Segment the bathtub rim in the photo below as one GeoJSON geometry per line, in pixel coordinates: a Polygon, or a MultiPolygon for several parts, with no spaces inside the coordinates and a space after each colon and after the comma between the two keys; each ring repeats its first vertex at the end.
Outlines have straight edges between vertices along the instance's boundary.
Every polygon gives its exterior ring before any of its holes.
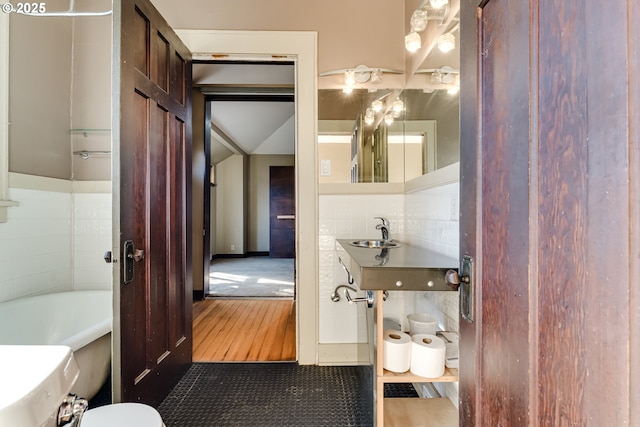
{"type": "MultiPolygon", "coordinates": [[[[74,352],[107,334],[112,332],[112,320],[113,314],[111,309],[108,317],[82,329],[78,332],[54,343],[44,343],[44,345],[62,345],[70,347],[74,352]]],[[[0,305],[14,306],[27,305],[31,303],[35,300],[44,300],[52,298],[63,298],[63,294],[108,294],[112,295],[112,291],[108,290],[69,290],[64,291],[26,296],[7,301],[1,302],[0,305]]],[[[110,306],[113,307],[112,297],[110,300],[110,306]]],[[[43,345],[41,343],[36,345],[43,345]]]]}

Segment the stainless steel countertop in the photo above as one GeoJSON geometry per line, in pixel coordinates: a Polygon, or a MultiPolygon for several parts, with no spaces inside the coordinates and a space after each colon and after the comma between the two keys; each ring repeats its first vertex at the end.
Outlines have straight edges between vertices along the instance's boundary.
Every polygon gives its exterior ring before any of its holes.
{"type": "Polygon", "coordinates": [[[349,242],[357,239],[337,239],[336,241],[342,248],[344,253],[340,255],[341,262],[353,277],[358,288],[365,290],[417,290],[450,291],[457,290],[446,284],[445,274],[448,269],[458,269],[458,260],[423,248],[401,242],[401,246],[396,248],[380,249],[365,248],[352,246],[349,242]]]}

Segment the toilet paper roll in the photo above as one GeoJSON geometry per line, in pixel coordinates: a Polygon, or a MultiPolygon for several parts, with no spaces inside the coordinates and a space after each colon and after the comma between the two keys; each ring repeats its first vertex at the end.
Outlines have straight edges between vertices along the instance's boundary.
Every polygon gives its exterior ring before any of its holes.
{"type": "Polygon", "coordinates": [[[436,378],[443,375],[445,368],[445,359],[446,349],[445,342],[440,338],[434,335],[428,334],[417,334],[412,336],[410,370],[413,374],[428,378],[436,378]]]}
{"type": "Polygon", "coordinates": [[[383,334],[383,368],[389,371],[399,373],[405,372],[409,370],[411,361],[411,337],[406,333],[395,330],[385,330],[383,334]]]}
{"type": "Polygon", "coordinates": [[[426,334],[435,335],[437,328],[437,319],[433,316],[429,314],[425,313],[412,313],[407,316],[409,322],[410,328],[409,332],[412,336],[416,334],[426,334]]]}

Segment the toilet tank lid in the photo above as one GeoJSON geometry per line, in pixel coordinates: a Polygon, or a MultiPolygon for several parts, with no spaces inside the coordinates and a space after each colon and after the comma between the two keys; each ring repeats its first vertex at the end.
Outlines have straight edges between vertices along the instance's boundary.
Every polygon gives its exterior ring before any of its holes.
{"type": "Polygon", "coordinates": [[[163,427],[163,423],[160,415],[153,407],[143,404],[126,402],[107,405],[88,410],[84,415],[82,419],[82,427],[111,427],[115,426],[122,427],[163,427]]]}

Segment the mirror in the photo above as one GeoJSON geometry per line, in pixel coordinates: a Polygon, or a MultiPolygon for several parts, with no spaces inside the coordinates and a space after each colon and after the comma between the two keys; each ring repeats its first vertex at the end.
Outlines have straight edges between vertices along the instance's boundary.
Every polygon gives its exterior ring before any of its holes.
{"type": "Polygon", "coordinates": [[[340,90],[319,90],[318,156],[320,163],[319,183],[380,182],[401,183],[459,161],[459,101],[457,95],[450,95],[444,90],[404,89],[397,98],[403,102],[404,110],[389,124],[385,123],[383,115],[370,126],[365,122],[366,112],[375,96],[392,95],[398,91],[385,91],[370,93],[366,90],[355,90],[348,99],[340,90]]]}
{"type": "MultiPolygon", "coordinates": [[[[459,98],[456,90],[459,85],[459,51],[457,46],[446,54],[433,47],[411,76],[407,77],[403,89],[366,87],[356,88],[348,95],[340,89],[321,89],[318,93],[318,133],[319,183],[376,183],[380,182],[404,183],[459,161],[459,98]],[[374,101],[382,101],[383,110],[374,114],[372,123],[366,120],[374,101]],[[396,99],[402,101],[403,109],[394,115],[392,107],[396,99]],[[384,122],[387,115],[393,116],[388,122],[384,122]]],[[[452,24],[450,33],[457,32],[457,24],[452,24]]]]}

